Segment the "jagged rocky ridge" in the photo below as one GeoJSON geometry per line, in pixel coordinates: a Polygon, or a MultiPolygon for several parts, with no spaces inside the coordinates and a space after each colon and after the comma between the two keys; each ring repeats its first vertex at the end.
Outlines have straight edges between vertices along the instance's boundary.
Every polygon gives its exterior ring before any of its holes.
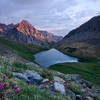
{"type": "Polygon", "coordinates": [[[23,19],[20,23],[13,25],[15,24],[4,25],[6,24],[0,24],[0,36],[2,36],[12,40],[14,40],[24,43],[30,43],[42,45],[54,42],[57,42],[63,38],[60,36],[56,36],[51,33],[50,33],[46,31],[40,31],[33,27],[28,21],[24,20],[23,19]]]}

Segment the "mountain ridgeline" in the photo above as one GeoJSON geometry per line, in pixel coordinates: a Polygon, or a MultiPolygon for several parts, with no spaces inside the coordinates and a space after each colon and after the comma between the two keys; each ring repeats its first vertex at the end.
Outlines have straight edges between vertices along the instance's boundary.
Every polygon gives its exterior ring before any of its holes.
{"type": "Polygon", "coordinates": [[[66,42],[83,42],[94,45],[99,46],[100,46],[100,16],[96,17],[95,17],[90,20],[84,24],[82,25],[78,28],[72,31],[66,36],[65,36],[64,40],[65,38],[66,42]]]}
{"type": "Polygon", "coordinates": [[[56,46],[57,48],[65,53],[70,53],[68,54],[74,55],[79,57],[80,55],[86,57],[91,57],[99,59],[98,58],[100,59],[100,53],[98,52],[100,49],[100,16],[95,16],[97,17],[94,17],[87,22],[82,25],[79,27],[75,29],[70,32],[69,33],[69,34],[64,37],[61,41],[56,44],[56,46]]]}
{"type": "Polygon", "coordinates": [[[53,42],[57,42],[63,38],[60,36],[56,36],[51,33],[50,33],[46,31],[42,31],[38,30],[34,27],[27,21],[26,20],[22,20],[20,23],[16,24],[11,24],[7,25],[3,24],[0,23],[0,36],[13,40],[23,43],[29,43],[41,45],[49,44],[53,42]]]}

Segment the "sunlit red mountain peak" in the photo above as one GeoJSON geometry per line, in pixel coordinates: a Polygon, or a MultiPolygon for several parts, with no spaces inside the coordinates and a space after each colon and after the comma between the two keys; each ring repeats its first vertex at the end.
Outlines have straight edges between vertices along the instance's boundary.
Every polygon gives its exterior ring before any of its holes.
{"type": "Polygon", "coordinates": [[[33,43],[37,41],[40,43],[41,42],[43,42],[43,45],[45,43],[49,43],[56,42],[62,39],[62,37],[60,36],[56,36],[51,33],[50,33],[46,31],[41,31],[37,29],[31,24],[26,20],[22,20],[20,23],[13,25],[15,24],[4,25],[6,24],[0,24],[0,34],[1,32],[3,36],[7,37],[10,36],[8,37],[13,37],[14,40],[16,40],[16,38],[22,42],[26,41],[24,42],[29,43],[33,42],[31,43],[33,43]]]}

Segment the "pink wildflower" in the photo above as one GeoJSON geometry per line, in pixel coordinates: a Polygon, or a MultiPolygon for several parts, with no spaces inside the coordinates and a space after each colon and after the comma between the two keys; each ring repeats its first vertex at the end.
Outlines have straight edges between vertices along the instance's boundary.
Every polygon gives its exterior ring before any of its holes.
{"type": "Polygon", "coordinates": [[[10,89],[8,89],[7,92],[8,94],[12,94],[12,90],[10,89]]]}
{"type": "Polygon", "coordinates": [[[6,85],[6,83],[1,83],[0,86],[2,88],[4,88],[6,85]]]}
{"type": "Polygon", "coordinates": [[[16,85],[15,84],[14,89],[20,88],[16,85]]]}
{"type": "Polygon", "coordinates": [[[17,88],[16,91],[16,93],[20,93],[21,92],[21,88],[17,88]]]}
{"type": "Polygon", "coordinates": [[[5,79],[6,78],[6,74],[3,74],[3,79],[5,79]]]}

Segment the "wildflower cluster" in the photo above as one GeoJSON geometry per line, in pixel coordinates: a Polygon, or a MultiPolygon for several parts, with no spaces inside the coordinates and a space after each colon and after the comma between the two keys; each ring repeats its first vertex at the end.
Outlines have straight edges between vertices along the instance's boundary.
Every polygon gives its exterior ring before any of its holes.
{"type": "Polygon", "coordinates": [[[21,88],[19,88],[19,86],[15,84],[13,85],[10,84],[8,79],[6,75],[7,74],[4,74],[0,73],[0,99],[2,99],[12,97],[12,96],[21,92],[21,88]]]}

